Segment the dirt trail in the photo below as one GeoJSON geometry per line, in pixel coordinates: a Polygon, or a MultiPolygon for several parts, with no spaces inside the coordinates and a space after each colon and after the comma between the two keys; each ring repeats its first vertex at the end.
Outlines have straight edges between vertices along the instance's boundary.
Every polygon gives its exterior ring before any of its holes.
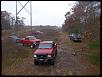
{"type": "MultiPolygon", "coordinates": [[[[88,61],[84,61],[83,55],[75,55],[75,56],[71,53],[73,53],[73,49],[76,48],[76,49],[81,46],[81,48],[83,44],[81,43],[76,43],[76,44],[70,41],[66,35],[61,32],[60,32],[57,34],[59,35],[57,43],[58,45],[58,53],[55,61],[55,65],[53,66],[54,65],[43,64],[38,65],[34,65],[33,60],[32,54],[32,50],[33,50],[35,49],[31,49],[28,47],[24,47],[19,44],[14,45],[11,47],[16,47],[12,49],[15,50],[15,48],[20,52],[16,52],[13,54],[18,53],[16,54],[21,53],[21,57],[17,58],[16,59],[14,54],[13,60],[14,59],[13,63],[10,65],[5,66],[4,62],[3,63],[4,65],[2,65],[2,75],[51,75],[49,76],[53,75],[57,75],[58,77],[58,75],[62,76],[69,75],[88,75],[89,73],[89,75],[93,74],[91,75],[97,74],[97,69],[95,69],[91,66],[90,65],[90,64],[86,62],[88,61]],[[28,57],[24,57],[22,58],[23,53],[24,53],[28,54],[26,56],[28,57]]],[[[52,39],[50,34],[47,35],[51,38],[46,37],[50,40],[55,38],[58,37],[57,36],[56,34],[54,38],[54,33],[52,33],[53,35],[52,39]]],[[[8,45],[3,45],[6,46],[8,45]]]]}
{"type": "MultiPolygon", "coordinates": [[[[60,33],[60,37],[61,43],[60,41],[61,44],[59,45],[60,47],[59,46],[60,50],[58,51],[64,55],[60,55],[65,57],[63,57],[63,62],[61,63],[63,63],[66,68],[67,66],[66,70],[68,70],[68,68],[70,72],[74,75],[96,75],[97,74],[98,76],[99,72],[99,69],[94,66],[88,62],[84,56],[84,52],[85,54],[86,52],[84,48],[84,43],[83,42],[81,43],[75,43],[69,40],[67,35],[62,33],[60,33]],[[74,54],[75,53],[77,54],[74,54]]],[[[61,59],[60,61],[62,61],[61,59]]]]}

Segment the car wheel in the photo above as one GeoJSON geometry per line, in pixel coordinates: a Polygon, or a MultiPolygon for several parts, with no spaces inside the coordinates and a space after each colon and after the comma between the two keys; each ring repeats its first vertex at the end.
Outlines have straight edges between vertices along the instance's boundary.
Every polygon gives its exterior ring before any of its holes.
{"type": "Polygon", "coordinates": [[[54,65],[54,60],[51,60],[50,63],[52,65],[54,65]]]}
{"type": "Polygon", "coordinates": [[[78,41],[81,42],[82,42],[82,40],[78,41]]]}
{"type": "Polygon", "coordinates": [[[36,46],[33,44],[29,47],[34,48],[36,46]]]}
{"type": "Polygon", "coordinates": [[[37,65],[38,65],[38,61],[34,61],[34,64],[37,65]]]}
{"type": "Polygon", "coordinates": [[[20,41],[17,39],[16,42],[17,43],[20,41]]]}
{"type": "Polygon", "coordinates": [[[24,46],[24,43],[21,45],[24,46]]]}
{"type": "Polygon", "coordinates": [[[30,48],[33,48],[33,45],[31,45],[30,48]]]}
{"type": "Polygon", "coordinates": [[[40,46],[38,45],[40,44],[36,44],[36,47],[40,46]]]}

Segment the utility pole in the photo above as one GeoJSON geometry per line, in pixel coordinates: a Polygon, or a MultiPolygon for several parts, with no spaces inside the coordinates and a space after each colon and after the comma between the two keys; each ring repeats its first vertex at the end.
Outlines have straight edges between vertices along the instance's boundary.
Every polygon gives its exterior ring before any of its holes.
{"type": "Polygon", "coordinates": [[[30,18],[31,30],[31,34],[32,32],[32,5],[30,0],[30,18]]]}
{"type": "Polygon", "coordinates": [[[17,16],[24,8],[29,14],[30,15],[30,26],[31,26],[31,32],[32,32],[32,5],[31,5],[31,1],[27,1],[27,3],[24,5],[21,4],[20,1],[16,1],[16,22],[15,22],[15,28],[17,28],[18,31],[18,23],[17,23],[17,20],[18,19],[17,16]],[[18,9],[17,7],[19,6],[17,6],[17,2],[19,2],[22,7],[19,11],[17,10],[18,9]],[[28,4],[28,2],[30,2],[30,12],[25,7],[28,4]],[[17,11],[18,11],[18,12],[17,11]]]}
{"type": "Polygon", "coordinates": [[[17,22],[17,0],[16,3],[16,18],[15,25],[15,29],[14,30],[16,34],[17,22]]]}

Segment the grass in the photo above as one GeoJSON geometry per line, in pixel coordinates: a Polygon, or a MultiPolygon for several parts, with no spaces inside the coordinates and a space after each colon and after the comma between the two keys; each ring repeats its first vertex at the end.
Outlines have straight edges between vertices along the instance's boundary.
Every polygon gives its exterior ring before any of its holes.
{"type": "Polygon", "coordinates": [[[88,49],[88,53],[87,57],[91,63],[97,66],[100,66],[100,41],[98,40],[94,41],[96,42],[91,42],[91,41],[86,43],[86,48],[88,49]]]}
{"type": "Polygon", "coordinates": [[[96,53],[89,53],[91,54],[87,55],[87,57],[91,63],[95,65],[100,67],[100,56],[95,54],[96,53]]]}
{"type": "Polygon", "coordinates": [[[53,40],[56,42],[58,42],[58,38],[57,37],[53,40]]]}
{"type": "Polygon", "coordinates": [[[32,52],[32,49],[17,45],[15,42],[14,44],[11,43],[9,44],[9,42],[5,43],[4,47],[2,52],[2,64],[3,66],[8,66],[8,67],[11,66],[13,63],[17,61],[17,63],[21,60],[18,58],[25,59],[25,58],[28,58],[31,55],[30,52],[32,52]],[[18,61],[17,61],[18,60],[18,61]]]}
{"type": "Polygon", "coordinates": [[[96,48],[100,48],[100,42],[98,41],[94,42],[88,42],[86,45],[86,47],[91,49],[96,48]]]}

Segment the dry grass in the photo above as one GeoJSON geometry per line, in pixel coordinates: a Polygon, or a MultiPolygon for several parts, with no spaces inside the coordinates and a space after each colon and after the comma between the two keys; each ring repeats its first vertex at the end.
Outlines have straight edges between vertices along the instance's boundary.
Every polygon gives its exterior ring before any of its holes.
{"type": "MultiPolygon", "coordinates": [[[[56,42],[57,42],[58,46],[58,54],[56,59],[55,64],[54,66],[42,65],[37,66],[33,65],[32,51],[36,49],[32,49],[28,47],[23,46],[20,44],[13,43],[11,42],[6,38],[5,42],[3,39],[2,44],[2,75],[64,75],[62,76],[75,74],[80,75],[85,74],[85,75],[89,72],[89,74],[97,74],[96,70],[93,68],[95,68],[97,67],[91,68],[93,67],[90,67],[88,63],[90,62],[88,62],[84,61],[88,59],[84,58],[86,59],[83,59],[83,56],[78,56],[80,55],[74,56],[71,54],[73,49],[80,49],[83,45],[83,43],[75,43],[69,40],[67,34],[62,32],[57,32],[59,33],[52,31],[52,32],[48,30],[49,32],[44,31],[47,33],[45,35],[40,37],[42,41],[43,40],[52,40],[56,42]],[[88,70],[92,70],[90,71],[86,71],[88,70]],[[43,68],[43,72],[42,70],[43,68]]],[[[22,34],[23,34],[22,30],[21,33],[22,34]]],[[[99,69],[98,70],[99,72],[99,69]]]]}

